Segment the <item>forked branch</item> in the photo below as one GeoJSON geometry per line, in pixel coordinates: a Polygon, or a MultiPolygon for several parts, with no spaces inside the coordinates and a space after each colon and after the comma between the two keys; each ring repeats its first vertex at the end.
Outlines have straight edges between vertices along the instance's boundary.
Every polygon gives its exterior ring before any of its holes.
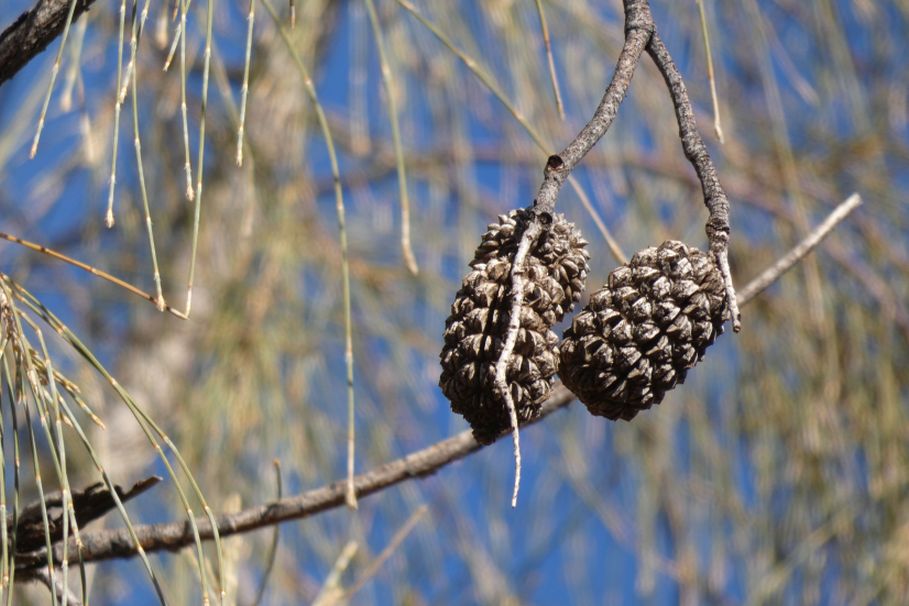
{"type": "Polygon", "coordinates": [[[612,78],[592,118],[569,144],[557,155],[550,157],[544,171],[544,180],[535,201],[537,212],[553,212],[560,188],[575,167],[602,137],[610,127],[626,94],[639,59],[654,30],[654,24],[647,0],[625,0],[625,40],[612,78]]]}

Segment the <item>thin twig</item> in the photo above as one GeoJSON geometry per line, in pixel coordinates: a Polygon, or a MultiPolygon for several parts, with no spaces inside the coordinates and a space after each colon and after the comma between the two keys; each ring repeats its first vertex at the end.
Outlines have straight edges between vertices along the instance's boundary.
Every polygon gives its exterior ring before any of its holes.
{"type": "MultiPolygon", "coordinates": [[[[8,516],[12,524],[7,524],[7,501],[6,486],[9,467],[13,465],[4,457],[8,447],[5,428],[2,416],[0,414],[0,469],[3,470],[0,483],[0,519],[4,522],[0,527],[0,602],[2,602],[4,589],[12,593],[10,585],[10,535],[15,536],[15,529],[18,524],[18,512],[14,511],[8,516]],[[8,525],[12,531],[8,533],[8,525]]],[[[4,327],[0,336],[0,357],[3,357],[9,338],[5,326],[11,313],[10,303],[5,291],[0,288],[0,326],[4,327]]],[[[0,383],[0,400],[3,396],[2,389],[2,383],[0,383]]],[[[5,357],[2,361],[6,368],[7,366],[5,357]]]]}
{"type": "Polygon", "coordinates": [[[118,93],[121,101],[125,100],[133,71],[137,69],[136,64],[137,59],[139,38],[145,30],[145,24],[148,14],[149,2],[146,1],[141,12],[141,17],[138,22],[138,28],[136,25],[137,20],[138,0],[133,0],[132,14],[133,26],[130,41],[131,52],[130,59],[126,66],[124,81],[121,88],[118,93]]]}
{"type": "Polygon", "coordinates": [[[113,209],[116,178],[120,130],[120,119],[122,103],[119,93],[123,78],[123,53],[126,6],[126,0],[121,0],[119,11],[119,21],[117,53],[117,75],[115,92],[114,119],[112,134],[112,145],[111,166],[109,182],[107,206],[105,217],[105,225],[109,230],[114,226],[115,220],[113,209]]]}
{"type": "Polygon", "coordinates": [[[132,94],[131,99],[133,130],[133,138],[139,182],[139,186],[152,264],[156,296],[155,303],[159,311],[165,311],[167,306],[163,293],[162,280],[157,255],[157,251],[144,171],[144,164],[141,149],[138,103],[138,69],[137,65],[138,57],[138,38],[143,30],[147,16],[150,2],[145,0],[140,19],[133,13],[133,28],[131,44],[131,58],[130,63],[133,67],[131,74],[128,65],[127,72],[132,94]]]}
{"type": "Polygon", "coordinates": [[[734,331],[739,332],[741,325],[740,314],[728,262],[728,248],[730,228],[729,211],[729,201],[719,181],[716,169],[696,126],[695,117],[683,79],[670,54],[658,34],[654,32],[647,46],[647,50],[663,77],[669,90],[674,106],[679,128],[679,134],[685,156],[693,166],[702,186],[705,204],[709,212],[706,229],[711,251],[714,255],[724,279],[728,306],[734,331]]]}
{"type": "MultiPolygon", "coordinates": [[[[350,146],[353,153],[359,156],[366,156],[371,149],[369,126],[369,105],[367,64],[370,56],[366,42],[365,23],[365,9],[360,2],[351,2],[350,7],[350,61],[351,65],[348,80],[348,96],[350,107],[348,114],[351,136],[350,146]]],[[[397,166],[393,161],[392,166],[397,166]]]]}
{"type": "Polygon", "coordinates": [[[203,60],[203,72],[202,93],[199,123],[199,136],[196,171],[196,181],[191,244],[191,255],[184,312],[187,317],[191,315],[192,297],[195,275],[198,245],[203,186],[204,161],[209,81],[213,32],[214,8],[214,0],[207,0],[206,33],[203,60]]]}
{"type": "Polygon", "coordinates": [[[237,167],[242,166],[243,160],[243,143],[247,103],[249,84],[249,75],[251,59],[251,52],[253,33],[255,18],[255,0],[250,0],[247,18],[248,24],[245,55],[243,79],[241,90],[241,100],[239,122],[237,138],[236,161],[237,167]]]}
{"type": "Polygon", "coordinates": [[[293,42],[277,13],[268,0],[263,0],[264,6],[270,14],[302,77],[305,92],[314,106],[318,123],[323,135],[328,153],[333,183],[341,256],[343,309],[345,330],[345,358],[347,393],[347,411],[348,415],[347,432],[347,466],[348,476],[346,499],[348,508],[357,509],[356,493],[354,488],[355,424],[354,364],[352,338],[352,326],[349,255],[346,224],[346,213],[340,177],[339,165],[330,128],[311,76],[293,42]]]}
{"type": "Polygon", "coordinates": [[[88,22],[88,18],[78,22],[76,26],[75,37],[70,49],[70,55],[68,59],[68,67],[64,78],[64,82],[59,101],[60,109],[64,112],[69,112],[72,107],[72,100],[74,91],[77,83],[81,77],[81,62],[82,54],[88,22]]]}
{"type": "Polygon", "coordinates": [[[347,601],[360,590],[380,570],[382,566],[396,551],[416,525],[428,511],[428,507],[424,504],[417,508],[399,529],[395,533],[387,545],[378,556],[369,563],[354,584],[349,589],[344,592],[344,597],[347,601]]]}
{"type": "MultiPolygon", "coordinates": [[[[177,25],[171,45],[163,67],[163,71],[168,71],[176,52],[178,43],[180,43],[182,38],[182,34],[185,27],[185,21],[181,19],[181,23],[177,25]]],[[[191,5],[191,0],[187,0],[185,10],[188,11],[191,5]]]]}
{"type": "MultiPolygon", "coordinates": [[[[13,480],[12,519],[11,527],[13,531],[9,545],[5,553],[14,553],[16,549],[16,535],[15,530],[18,526],[20,511],[19,504],[22,474],[21,469],[21,457],[19,437],[18,415],[10,415],[11,419],[13,480]]],[[[22,404],[22,399],[21,393],[14,394],[12,377],[7,356],[3,358],[3,375],[10,403],[22,404]]],[[[13,302],[13,296],[6,284],[0,284],[0,314],[4,315],[7,320],[12,316],[13,302]]],[[[5,572],[3,582],[9,589],[6,602],[7,606],[12,606],[13,593],[12,588],[15,581],[15,567],[11,558],[5,572]]]]}
{"type": "Polygon", "coordinates": [[[401,245],[402,255],[406,266],[413,276],[418,274],[418,265],[413,251],[411,239],[410,204],[407,183],[403,150],[401,139],[398,116],[397,99],[393,77],[393,73],[386,53],[385,42],[374,0],[365,0],[366,7],[378,50],[380,65],[380,70],[387,99],[387,107],[389,116],[396,162],[401,210],[401,245]]]}
{"type": "MultiPolygon", "coordinates": [[[[104,271],[40,244],[34,243],[4,232],[0,232],[0,238],[20,245],[31,250],[42,253],[50,257],[74,266],[126,290],[131,293],[157,305],[157,300],[154,296],[123,280],[104,271]]],[[[164,310],[181,319],[187,319],[183,313],[165,304],[164,310]]]]}
{"type": "Polygon", "coordinates": [[[786,254],[748,283],[738,294],[739,300],[743,304],[758,295],[808,254],[842,221],[855,209],[862,204],[862,200],[858,193],[854,193],[833,210],[824,221],[812,230],[808,235],[786,254]]]}
{"type": "MultiPolygon", "coordinates": [[[[272,539],[266,559],[266,563],[253,604],[253,606],[258,606],[262,601],[268,586],[268,580],[275,564],[280,537],[280,528],[276,525],[273,530],[272,539]]],[[[283,485],[280,462],[278,459],[274,459],[273,466],[275,471],[276,485],[276,499],[280,501],[283,497],[283,485]]]]}
{"type": "Polygon", "coordinates": [[[569,144],[558,155],[550,157],[544,172],[544,180],[534,203],[538,213],[552,213],[561,187],[574,168],[606,132],[611,125],[625,96],[640,57],[652,34],[654,27],[647,0],[625,0],[626,21],[625,26],[626,38],[611,80],[592,118],[569,144]]]}
{"type": "Polygon", "coordinates": [[[548,64],[549,74],[558,113],[560,118],[564,121],[565,117],[564,106],[561,94],[551,43],[548,26],[543,5],[541,0],[536,0],[536,7],[540,23],[541,32],[548,64]]]}
{"type": "MultiPolygon", "coordinates": [[[[183,137],[185,185],[185,195],[188,201],[193,201],[195,197],[192,181],[192,175],[191,156],[189,140],[188,113],[186,98],[186,84],[187,80],[186,63],[186,36],[179,36],[180,46],[181,125],[183,137]]],[[[187,0],[179,0],[180,16],[179,27],[181,31],[186,28],[186,18],[188,7],[187,0]]]]}
{"type": "Polygon", "coordinates": [[[508,410],[513,441],[515,471],[511,506],[516,507],[521,475],[521,456],[517,413],[506,375],[508,363],[512,355],[520,327],[521,313],[526,285],[525,276],[525,263],[527,255],[543,231],[542,222],[538,219],[531,222],[523,233],[511,267],[511,305],[505,342],[495,365],[495,388],[500,398],[504,400],[508,410]]]}
{"type": "Polygon", "coordinates": [[[70,5],[62,31],[61,42],[56,55],[51,71],[50,79],[38,121],[36,131],[29,154],[29,158],[34,158],[37,152],[38,147],[53,90],[60,68],[63,53],[70,28],[76,9],[77,0],[70,0],[70,5]]]}
{"type": "Polygon", "coordinates": [[[704,6],[704,0],[695,0],[698,8],[707,64],[707,72],[711,95],[714,117],[714,129],[718,140],[721,144],[725,143],[724,133],[722,129],[714,68],[706,14],[704,6]]]}
{"type": "Polygon", "coordinates": [[[352,559],[358,550],[358,543],[352,540],[345,544],[345,545],[328,574],[322,587],[316,597],[312,602],[313,606],[331,606],[339,603],[339,599],[343,592],[339,587],[341,577],[348,567],[352,559]]]}
{"type": "MultiPolygon", "coordinates": [[[[41,467],[36,444],[36,438],[34,432],[34,425],[31,415],[31,408],[27,403],[23,408],[25,416],[25,424],[28,430],[29,444],[34,478],[40,501],[39,508],[41,514],[42,528],[47,553],[53,550],[48,521],[48,513],[45,501],[41,467]]],[[[63,548],[58,562],[54,562],[50,556],[43,558],[50,583],[49,587],[54,598],[52,603],[56,604],[56,584],[55,565],[60,565],[67,560],[67,551],[72,547],[67,545],[63,548]]],[[[34,387],[34,373],[26,371],[26,374],[29,378],[28,383],[32,387],[34,400],[38,400],[38,395],[34,387]]],[[[21,326],[18,331],[21,333],[21,326]]]]}

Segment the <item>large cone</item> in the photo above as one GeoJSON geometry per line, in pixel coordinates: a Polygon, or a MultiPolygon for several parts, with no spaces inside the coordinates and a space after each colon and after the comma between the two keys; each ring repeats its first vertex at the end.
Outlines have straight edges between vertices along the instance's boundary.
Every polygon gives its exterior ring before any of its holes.
{"type": "MultiPolygon", "coordinates": [[[[521,209],[499,217],[499,222],[489,225],[453,303],[444,334],[444,345],[440,355],[442,368],[440,384],[454,412],[462,414],[470,424],[478,441],[487,444],[511,426],[506,402],[495,391],[495,366],[504,345],[511,311],[512,263],[523,233],[531,221],[536,220],[531,209],[521,209]]],[[[588,272],[586,244],[577,229],[561,215],[554,215],[525,258],[525,283],[523,304],[520,311],[520,327],[513,352],[507,362],[506,377],[520,422],[530,420],[539,414],[541,403],[550,392],[558,361],[558,338],[551,330],[552,325],[561,320],[578,299],[588,272]]]]}
{"type": "Polygon", "coordinates": [[[592,295],[586,308],[575,317],[560,346],[560,375],[564,383],[587,406],[591,413],[609,418],[631,420],[638,412],[661,402],[665,393],[684,381],[687,371],[701,359],[706,349],[722,331],[726,312],[726,298],[722,276],[711,255],[676,241],[666,241],[658,247],[651,247],[637,253],[628,264],[615,269],[602,289],[592,295]]]}

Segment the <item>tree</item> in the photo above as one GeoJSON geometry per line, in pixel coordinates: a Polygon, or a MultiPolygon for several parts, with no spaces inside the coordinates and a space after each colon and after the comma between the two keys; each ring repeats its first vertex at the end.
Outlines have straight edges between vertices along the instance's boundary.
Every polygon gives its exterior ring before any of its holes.
{"type": "Polygon", "coordinates": [[[228,600],[286,603],[356,599],[380,602],[545,601],[567,593],[579,602],[636,596],[722,602],[780,600],[898,601],[909,584],[902,539],[907,337],[904,182],[906,119],[898,65],[907,44],[897,33],[909,6],[839,2],[810,7],[788,2],[654,7],[655,37],[641,1],[603,8],[580,3],[305,2],[278,10],[265,0],[227,6],[109,6],[43,1],[0,36],[1,99],[0,179],[5,204],[2,297],[4,328],[3,452],[8,520],[4,559],[19,593],[27,580],[42,580],[58,594],[80,595],[77,553],[85,560],[94,604],[155,596],[181,604],[224,589],[228,600]],[[702,232],[713,183],[704,138],[731,204],[730,261],[744,314],[742,333],[722,336],[683,386],[629,424],[593,418],[559,386],[543,406],[543,422],[522,432],[524,481],[517,510],[509,507],[511,460],[505,439],[452,466],[480,448],[436,388],[443,323],[457,283],[486,223],[507,210],[526,206],[571,172],[578,184],[559,193],[557,205],[590,239],[590,292],[632,251],[673,238],[708,248],[702,232]],[[583,160],[567,142],[593,145],[581,128],[593,115],[609,132],[583,160]],[[870,202],[813,255],[804,255],[858,203],[854,190],[870,202]],[[60,73],[38,51],[59,38],[60,73]],[[146,553],[187,549],[154,561],[136,558],[136,536],[146,553]],[[128,502],[129,525],[118,522],[116,497],[128,502]],[[92,563],[109,557],[132,557],[124,567],[92,563]],[[66,267],[66,258],[93,267],[95,275],[66,267]],[[679,86],[683,74],[694,103],[690,111],[679,86]],[[781,278],[778,258],[797,268],[781,278]],[[221,540],[209,541],[214,520],[221,540]]]}

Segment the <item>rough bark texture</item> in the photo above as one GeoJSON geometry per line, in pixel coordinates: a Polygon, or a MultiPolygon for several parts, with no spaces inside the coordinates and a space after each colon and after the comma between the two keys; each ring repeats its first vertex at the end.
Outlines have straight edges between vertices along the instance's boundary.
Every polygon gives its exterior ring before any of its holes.
{"type": "Polygon", "coordinates": [[[617,115],[619,107],[624,99],[641,55],[649,41],[654,30],[654,25],[648,3],[640,0],[626,0],[625,5],[626,20],[625,26],[626,38],[612,78],[592,118],[571,142],[559,154],[550,157],[544,170],[544,179],[535,201],[536,212],[552,214],[561,187],[574,168],[602,137],[609,128],[617,115]]]}
{"type": "MultiPolygon", "coordinates": [[[[15,552],[22,555],[45,547],[46,531],[50,536],[51,543],[58,543],[64,536],[64,503],[62,494],[58,491],[45,496],[44,505],[47,515],[46,529],[44,517],[40,500],[23,508],[18,517],[7,515],[6,522],[9,535],[15,537],[15,552]]],[[[112,493],[103,483],[99,482],[77,491],[73,491],[65,506],[71,507],[80,528],[112,511],[117,505],[112,493]]],[[[140,495],[161,481],[161,477],[153,476],[138,482],[127,490],[115,484],[114,488],[122,504],[140,495]]],[[[70,537],[74,533],[70,527],[70,537]]]]}
{"type": "Polygon", "coordinates": [[[728,199],[720,183],[716,169],[696,125],[694,111],[691,105],[683,79],[667,49],[658,34],[654,31],[648,43],[647,50],[663,77],[671,96],[679,127],[679,133],[685,155],[694,168],[701,184],[705,203],[709,212],[706,229],[711,251],[715,256],[724,282],[730,319],[735,332],[740,331],[740,313],[728,261],[728,252],[730,228],[730,207],[728,199]]]}
{"type": "Polygon", "coordinates": [[[63,30],[71,3],[75,2],[73,22],[90,7],[94,0],[39,0],[35,7],[21,15],[0,34],[0,86],[14,76],[33,58],[44,50],[63,30]]]}

